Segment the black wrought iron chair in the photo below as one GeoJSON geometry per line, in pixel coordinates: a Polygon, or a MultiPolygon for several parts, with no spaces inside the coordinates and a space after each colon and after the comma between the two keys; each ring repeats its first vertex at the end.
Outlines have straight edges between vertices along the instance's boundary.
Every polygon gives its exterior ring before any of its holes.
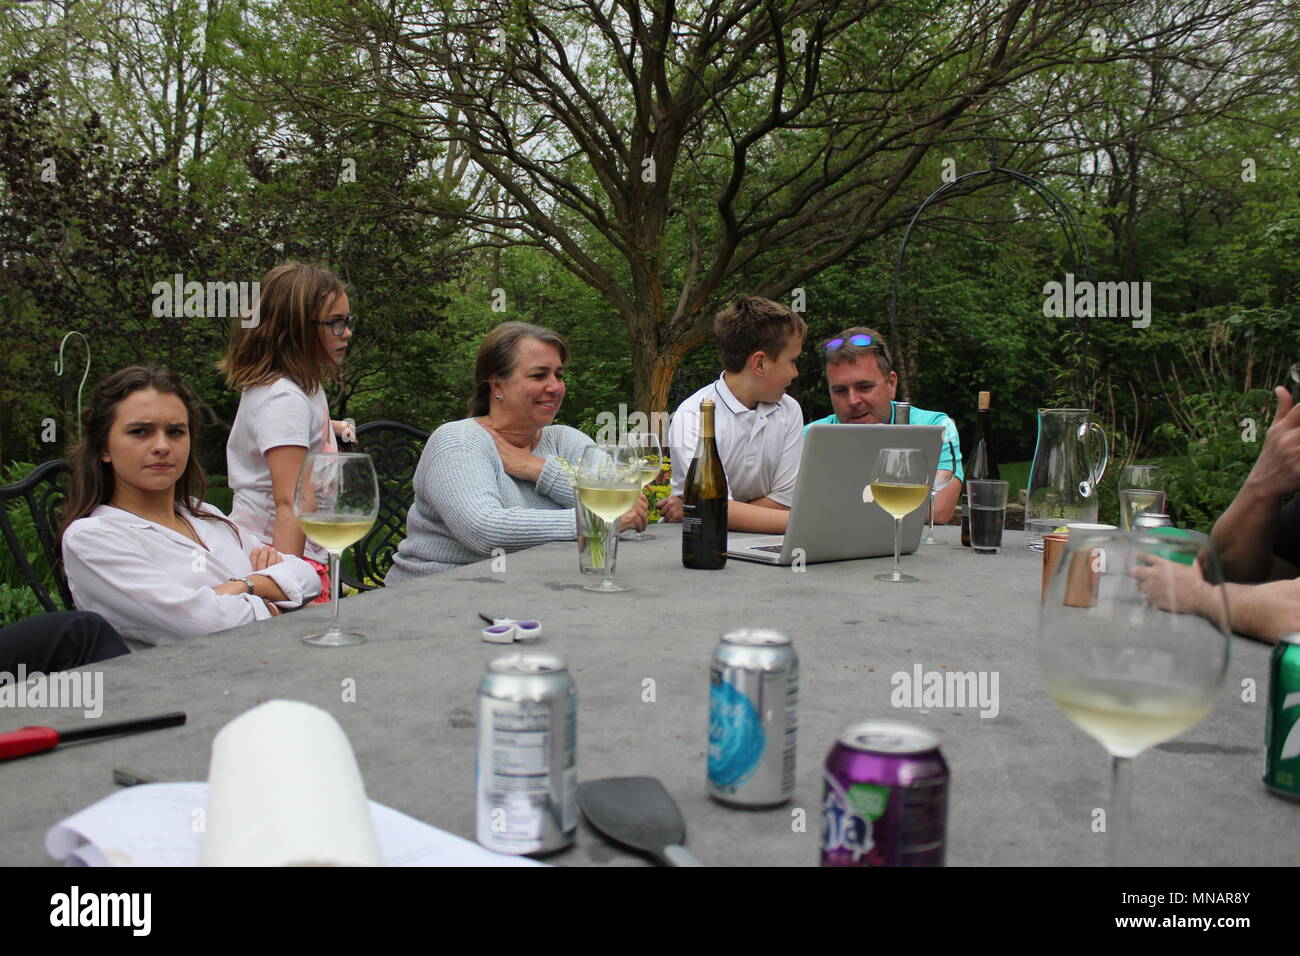
{"type": "Polygon", "coordinates": [[[357,426],[357,442],[349,449],[370,454],[374,463],[379,486],[379,509],[374,527],[354,547],[352,552],[357,570],[357,580],[346,572],[340,574],[345,584],[363,591],[380,587],[398,546],[406,533],[406,516],[414,500],[413,477],[425,445],[431,432],[393,421],[376,421],[357,426]]]}
{"type": "Polygon", "coordinates": [[[75,606],[58,558],[55,541],[70,474],[68,461],[57,459],[41,464],[19,482],[0,487],[0,533],[14,558],[25,582],[31,588],[46,611],[74,610],[75,606]],[[47,575],[53,578],[62,607],[57,604],[46,585],[47,575]],[[14,502],[22,502],[23,507],[14,507],[14,502]]]}

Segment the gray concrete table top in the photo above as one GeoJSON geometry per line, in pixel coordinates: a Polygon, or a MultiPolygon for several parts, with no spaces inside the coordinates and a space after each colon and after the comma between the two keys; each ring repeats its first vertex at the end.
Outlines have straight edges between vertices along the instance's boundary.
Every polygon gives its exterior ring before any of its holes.
{"type": "MultiPolygon", "coordinates": [[[[708,865],[815,865],[818,860],[823,761],[839,733],[853,721],[876,716],[918,721],[939,732],[952,777],[947,837],[948,865],[1096,865],[1103,860],[1105,836],[1092,830],[1094,811],[1109,802],[1108,760],[1104,750],[1063,716],[1042,687],[1035,649],[1041,556],[1023,549],[1023,534],[1008,531],[1002,554],[982,557],[958,546],[956,526],[935,529],[947,546],[927,546],[902,561],[918,584],[874,582],[891,558],[813,565],[801,572],[731,560],[722,572],[691,572],[680,566],[679,526],[655,526],[655,540],[620,542],[617,578],[635,590],[615,595],[582,591],[574,542],[556,543],[480,563],[416,582],[348,598],[340,605],[344,623],[363,626],[370,643],[336,650],[306,646],[297,637],[328,618],[326,606],[102,663],[106,721],[185,709],[190,722],[179,728],[67,747],[0,765],[0,865],[48,865],[42,841],[50,825],[112,792],[111,768],[124,765],[166,780],[205,780],[212,738],[224,723],[261,701],[278,697],[305,701],[329,710],[349,734],[371,798],[472,840],[476,689],[486,661],[508,649],[481,641],[478,613],[542,621],[545,634],[533,645],[567,659],[578,690],[578,769],[580,778],[646,774],[660,778],[682,808],[689,846],[708,865]],[[741,626],[778,628],[791,636],[802,661],[796,789],[790,804],[763,811],[730,810],[706,797],[708,662],[720,634],[741,626]],[[977,707],[918,709],[892,707],[893,674],[974,670],[998,677],[998,714],[982,718],[977,707]]],[[[1234,637],[1228,680],[1214,711],[1186,735],[1135,760],[1133,862],[1171,865],[1294,865],[1300,856],[1300,806],[1270,795],[1261,784],[1269,647],[1234,637]],[[1256,681],[1256,701],[1242,700],[1245,678],[1256,681]]],[[[644,860],[604,843],[583,821],[575,845],[549,859],[560,865],[643,865],[644,860]]],[[[0,731],[35,723],[71,728],[84,720],[79,711],[0,712],[0,731]]]]}

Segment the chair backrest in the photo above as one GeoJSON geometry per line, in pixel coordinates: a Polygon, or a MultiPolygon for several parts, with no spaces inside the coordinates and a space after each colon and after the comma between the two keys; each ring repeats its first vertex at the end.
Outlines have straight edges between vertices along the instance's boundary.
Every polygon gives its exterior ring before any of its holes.
{"type": "Polygon", "coordinates": [[[19,482],[0,487],[0,532],[24,579],[47,611],[75,609],[55,544],[70,473],[68,461],[57,459],[41,464],[19,482]],[[45,571],[51,571],[62,606],[57,606],[46,585],[44,575],[45,571]]]}
{"type": "Polygon", "coordinates": [[[414,499],[413,478],[425,445],[432,432],[394,421],[375,421],[358,426],[355,450],[370,454],[374,462],[379,488],[379,509],[374,527],[354,546],[353,553],[360,581],[351,583],[372,587],[382,585],[384,576],[392,565],[393,555],[406,534],[406,517],[414,499]]]}

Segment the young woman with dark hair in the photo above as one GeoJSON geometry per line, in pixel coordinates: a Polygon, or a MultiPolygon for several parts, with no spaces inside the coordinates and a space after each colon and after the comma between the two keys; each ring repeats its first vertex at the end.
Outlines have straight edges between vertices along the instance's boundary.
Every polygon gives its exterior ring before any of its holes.
{"type": "Polygon", "coordinates": [[[71,454],[72,488],[65,504],[60,545],[70,589],[78,608],[101,613],[134,650],[271,617],[319,594],[319,578],[311,567],[297,557],[285,556],[240,531],[220,510],[204,502],[205,478],[195,450],[201,418],[193,395],[176,374],[159,368],[135,366],[111,374],[99,386],[83,417],[83,438],[71,454]]]}

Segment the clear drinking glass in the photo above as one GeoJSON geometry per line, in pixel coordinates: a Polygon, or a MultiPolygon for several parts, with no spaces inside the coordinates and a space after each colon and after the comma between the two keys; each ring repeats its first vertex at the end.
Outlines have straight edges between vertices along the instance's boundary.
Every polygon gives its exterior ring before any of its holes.
{"type": "Polygon", "coordinates": [[[975,479],[967,484],[967,494],[969,506],[969,525],[972,553],[997,553],[1001,547],[1009,485],[1009,481],[975,479]]]}
{"type": "MultiPolygon", "coordinates": [[[[636,450],[641,461],[642,492],[658,478],[666,464],[660,438],[655,432],[633,432],[628,435],[625,443],[636,450]]],[[[656,536],[642,531],[638,531],[630,539],[635,540],[651,540],[656,536]]]]}
{"type": "Polygon", "coordinates": [[[363,537],[372,527],[376,518],[379,500],[377,480],[372,460],[368,454],[331,452],[308,454],[301,467],[296,482],[294,506],[298,524],[307,536],[330,553],[333,619],[329,630],[304,636],[303,641],[318,646],[345,646],[366,643],[365,635],[355,631],[341,631],[339,623],[340,561],[343,550],[363,537]]]}
{"type": "Polygon", "coordinates": [[[1165,513],[1165,483],[1162,469],[1156,464],[1131,464],[1122,469],[1119,487],[1120,525],[1123,530],[1130,530],[1134,518],[1143,513],[1165,513]]]}
{"type": "Polygon", "coordinates": [[[613,578],[616,553],[614,543],[619,527],[619,518],[634,506],[642,486],[642,461],[638,450],[628,445],[589,445],[584,451],[578,470],[577,493],[582,505],[606,521],[606,532],[604,546],[604,575],[600,583],[583,585],[585,590],[612,592],[632,590],[629,586],[615,584],[613,578]]]}
{"type": "MultiPolygon", "coordinates": [[[[934,481],[929,497],[929,524],[927,534],[921,539],[920,545],[942,545],[947,543],[933,536],[936,494],[948,486],[955,477],[955,472],[944,469],[936,470],[934,481]]],[[[956,462],[956,455],[953,444],[951,441],[945,443],[951,461],[956,462]]]]}
{"type": "Polygon", "coordinates": [[[1040,663],[1047,690],[1069,719],[1108,748],[1112,767],[1112,798],[1106,821],[1108,864],[1119,866],[1128,843],[1132,759],[1151,746],[1167,741],[1196,725],[1212,707],[1224,683],[1229,654],[1229,633],[1190,607],[1190,589],[1174,587],[1180,573],[1197,561],[1227,621],[1226,595],[1212,548],[1193,539],[1172,538],[1143,532],[1087,532],[1072,530],[1066,550],[1050,579],[1040,607],[1038,635],[1040,663]]]}
{"type": "Polygon", "coordinates": [[[925,503],[929,492],[929,482],[933,474],[920,450],[913,448],[883,448],[878,454],[871,479],[870,486],[874,502],[895,518],[894,568],[892,572],[873,576],[877,580],[895,582],[914,582],[919,579],[901,572],[900,556],[902,519],[925,503]]]}

